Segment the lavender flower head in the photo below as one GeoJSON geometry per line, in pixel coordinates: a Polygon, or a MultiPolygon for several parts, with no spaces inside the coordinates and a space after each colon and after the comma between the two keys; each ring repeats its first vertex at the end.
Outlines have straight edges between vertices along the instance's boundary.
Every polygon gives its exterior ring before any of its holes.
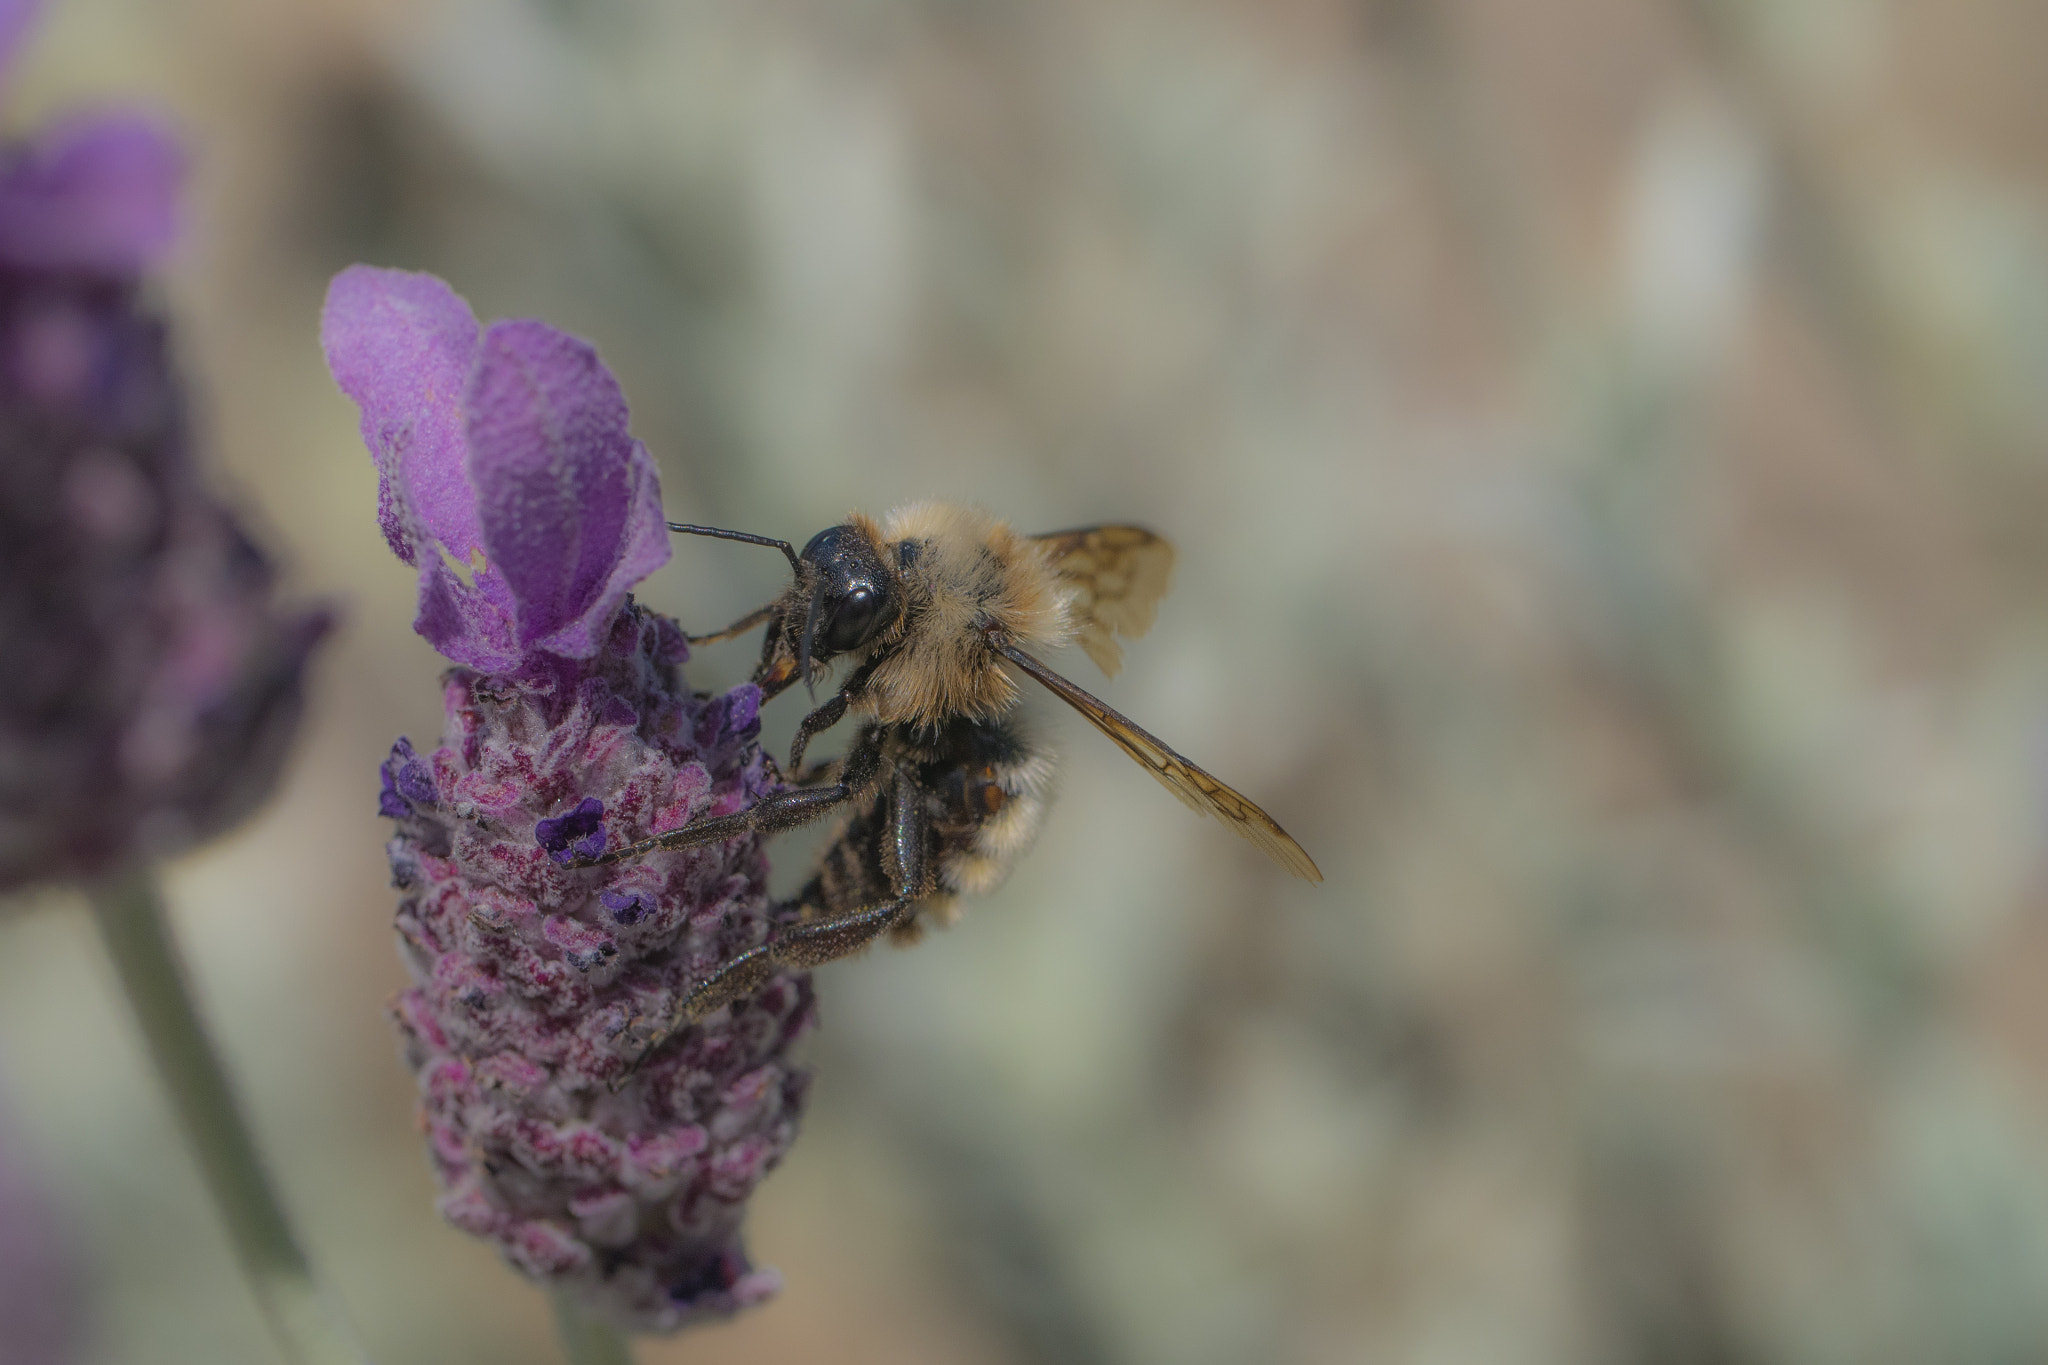
{"type": "Polygon", "coordinates": [[[590,870],[569,867],[578,856],[748,805],[775,785],[757,747],[759,691],[745,685],[717,698],[690,693],[678,671],[689,650],[677,625],[632,603],[628,590],[669,556],[656,472],[647,451],[628,434],[626,403],[591,347],[536,321],[500,321],[481,331],[466,304],[435,277],[355,266],[331,283],[322,335],[334,377],[362,411],[362,432],[380,470],[380,520],[394,552],[421,571],[416,629],[458,665],[444,676],[447,723],[440,748],[423,755],[401,738],[383,767],[380,810],[398,823],[390,848],[401,950],[415,981],[394,1003],[448,1220],[495,1243],[513,1264],[542,1283],[572,1287],[623,1327],[658,1331],[733,1312],[774,1292],[777,1275],[750,1267],[739,1236],[746,1198],[792,1142],[809,1078],[787,1056],[814,1016],[809,976],[791,973],[671,1039],[635,1070],[632,1064],[693,983],[767,935],[766,861],[756,838],[590,870]]]}
{"type": "MultiPolygon", "coordinates": [[[[191,452],[184,405],[161,326],[138,303],[139,276],[173,240],[183,157],[164,131],[138,114],[102,113],[61,120],[25,141],[0,144],[0,679],[0,892],[48,879],[96,877],[128,862],[164,855],[233,823],[268,791],[297,718],[304,664],[328,622],[324,614],[279,612],[270,564],[203,484],[191,452]]],[[[0,0],[0,68],[34,15],[28,0],[0,0]]]]}

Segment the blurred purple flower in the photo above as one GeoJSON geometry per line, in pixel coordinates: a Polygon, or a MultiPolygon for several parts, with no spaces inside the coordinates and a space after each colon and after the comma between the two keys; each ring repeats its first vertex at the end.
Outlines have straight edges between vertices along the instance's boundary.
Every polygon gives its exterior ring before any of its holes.
{"type": "MultiPolygon", "coordinates": [[[[156,261],[176,237],[178,194],[185,167],[181,150],[159,122],[141,113],[114,111],[75,116],[57,121],[27,141],[0,149],[0,264],[26,270],[77,272],[112,277],[131,277],[156,261]]],[[[0,77],[41,5],[32,0],[0,0],[0,77]]]]}
{"type": "Polygon", "coordinates": [[[0,77],[10,68],[15,51],[40,8],[40,0],[0,0],[0,77]]]}
{"type": "MultiPolygon", "coordinates": [[[[137,275],[171,240],[181,159],[174,145],[151,126],[127,115],[75,119],[24,144],[0,147],[0,678],[0,891],[47,879],[98,877],[125,863],[170,853],[235,821],[267,793],[297,719],[303,666],[328,623],[324,613],[280,613],[273,602],[274,575],[267,561],[205,487],[190,451],[184,404],[161,324],[137,307],[137,275]]],[[[32,7],[0,0],[0,62],[18,42],[32,7]]]]}
{"type": "Polygon", "coordinates": [[[668,557],[657,477],[646,451],[628,435],[620,390],[588,346],[536,322],[498,322],[481,334],[466,305],[437,278],[354,266],[331,285],[322,333],[335,378],[362,409],[362,432],[381,470],[382,524],[394,551],[422,572],[418,630],[450,658],[443,745],[425,758],[401,738],[383,765],[379,809],[399,824],[388,854],[401,897],[396,926],[415,984],[394,1003],[449,1221],[492,1242],[528,1276],[576,1289],[622,1327],[658,1331],[729,1313],[772,1294],[779,1277],[751,1267],[739,1236],[747,1197],[793,1141],[808,1083],[787,1052],[814,1019],[809,976],[792,972],[672,1038],[635,1070],[633,1064],[693,984],[767,935],[766,861],[756,837],[608,868],[571,869],[574,857],[747,805],[776,786],[758,747],[758,692],[749,684],[717,699],[693,695],[679,674],[689,649],[677,625],[632,603],[627,590],[668,557]]]}
{"type": "Polygon", "coordinates": [[[84,1296],[75,1254],[54,1207],[27,1161],[4,1111],[0,1113],[0,1360],[12,1365],[59,1365],[77,1359],[84,1296]]]}

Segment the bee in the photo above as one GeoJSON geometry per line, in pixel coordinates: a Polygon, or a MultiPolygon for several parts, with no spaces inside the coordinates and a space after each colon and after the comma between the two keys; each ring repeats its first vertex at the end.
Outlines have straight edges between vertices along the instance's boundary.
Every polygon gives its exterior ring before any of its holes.
{"type": "Polygon", "coordinates": [[[669,530],[777,547],[792,564],[793,582],[776,600],[694,645],[728,639],[767,626],[754,680],[768,699],[841,659],[849,668],[837,692],[802,718],[785,771],[793,785],[730,815],[706,818],[579,862],[591,866],[794,828],[840,812],[846,821],[793,903],[797,918],[696,985],[643,1058],[678,1028],[762,987],[779,970],[812,967],[858,951],[885,934],[912,941],[927,921],[948,925],[956,915],[954,896],[992,891],[1038,832],[1049,793],[1053,757],[1016,724],[1010,664],[1068,703],[1192,809],[1217,817],[1300,879],[1322,881],[1314,861],[1266,812],[1120,713],[1048,667],[1034,653],[1076,642],[1111,677],[1122,665],[1118,636],[1135,639],[1149,629],[1171,574],[1174,552],[1167,540],[1135,526],[1102,526],[1030,536],[979,510],[925,501],[876,519],[858,514],[815,535],[799,553],[786,541],[716,528],[669,522],[669,530]],[[861,725],[843,757],[806,772],[801,765],[810,740],[852,713],[861,725]]]}

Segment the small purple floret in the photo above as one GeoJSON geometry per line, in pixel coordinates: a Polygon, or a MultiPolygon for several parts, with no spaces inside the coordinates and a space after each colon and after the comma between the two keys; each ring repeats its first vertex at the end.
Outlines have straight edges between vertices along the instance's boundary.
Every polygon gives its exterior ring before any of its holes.
{"type": "Polygon", "coordinates": [[[378,814],[383,817],[395,819],[404,817],[410,813],[410,808],[398,792],[388,763],[380,771],[382,786],[379,798],[378,814]]]}
{"type": "Polygon", "coordinates": [[[575,809],[562,816],[538,821],[535,827],[536,841],[556,862],[565,866],[579,858],[595,858],[603,853],[606,843],[602,821],[604,810],[603,803],[595,798],[585,798],[575,809]]]}
{"type": "Polygon", "coordinates": [[[608,889],[599,894],[599,902],[611,912],[612,919],[617,925],[628,926],[639,923],[647,914],[647,907],[640,894],[608,889]]]}
{"type": "Polygon", "coordinates": [[[697,739],[700,745],[710,747],[737,742],[750,742],[758,736],[760,728],[759,715],[760,695],[758,687],[750,683],[735,688],[700,714],[697,725],[697,739]]]}
{"type": "Polygon", "coordinates": [[[401,738],[394,745],[390,755],[380,769],[382,784],[378,813],[389,818],[400,818],[408,814],[413,806],[431,806],[439,800],[439,793],[430,767],[418,757],[409,740],[401,738]]]}
{"type": "Polygon", "coordinates": [[[751,740],[757,737],[760,731],[759,711],[761,699],[760,688],[750,682],[735,688],[724,697],[723,733],[727,739],[751,740]]]}

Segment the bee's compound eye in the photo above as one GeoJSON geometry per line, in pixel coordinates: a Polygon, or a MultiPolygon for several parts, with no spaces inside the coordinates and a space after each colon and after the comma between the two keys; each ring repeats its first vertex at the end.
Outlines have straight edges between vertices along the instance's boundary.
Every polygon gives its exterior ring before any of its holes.
{"type": "Polygon", "coordinates": [[[887,592],[881,584],[869,582],[854,582],[844,594],[831,599],[828,618],[819,639],[824,650],[835,653],[856,649],[868,642],[883,623],[888,602],[887,592]]]}

